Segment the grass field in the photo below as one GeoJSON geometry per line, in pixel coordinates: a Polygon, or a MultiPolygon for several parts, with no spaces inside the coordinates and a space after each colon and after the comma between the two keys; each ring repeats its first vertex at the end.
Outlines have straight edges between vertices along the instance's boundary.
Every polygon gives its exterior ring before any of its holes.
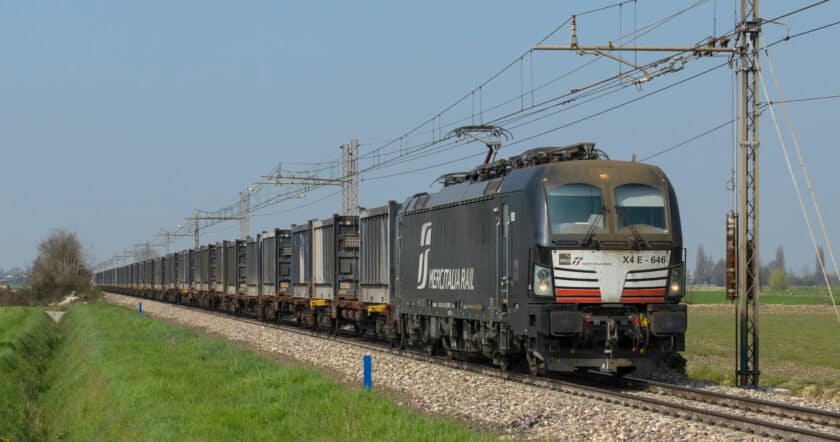
{"type": "MultiPolygon", "coordinates": [[[[801,306],[780,305],[762,307],[760,319],[760,367],[762,384],[789,389],[795,393],[813,397],[820,397],[840,401],[840,326],[830,306],[801,306]]],[[[687,370],[690,377],[730,384],[734,383],[734,310],[728,305],[699,305],[690,307],[686,357],[688,361],[687,370]]]]}
{"type": "Polygon", "coordinates": [[[54,326],[42,309],[26,307],[1,307],[0,312],[0,441],[4,438],[14,441],[39,440],[42,436],[37,403],[39,395],[46,387],[44,382],[43,373],[48,363],[55,335],[54,326]]]}
{"type": "MultiPolygon", "coordinates": [[[[827,291],[825,288],[804,287],[793,287],[785,290],[774,290],[766,288],[762,288],[760,296],[760,304],[807,305],[831,305],[831,300],[827,291]]],[[[702,289],[689,287],[683,301],[688,304],[715,304],[730,303],[725,298],[725,291],[721,288],[702,289]]],[[[832,287],[832,292],[835,297],[835,301],[840,302],[840,287],[832,287]]]]}
{"type": "Polygon", "coordinates": [[[480,439],[484,437],[457,424],[421,415],[398,407],[379,394],[347,389],[312,370],[285,367],[247,351],[178,328],[122,308],[91,304],[71,307],[62,323],[63,336],[47,375],[51,386],[42,399],[46,435],[49,440],[461,440],[480,439]]]}

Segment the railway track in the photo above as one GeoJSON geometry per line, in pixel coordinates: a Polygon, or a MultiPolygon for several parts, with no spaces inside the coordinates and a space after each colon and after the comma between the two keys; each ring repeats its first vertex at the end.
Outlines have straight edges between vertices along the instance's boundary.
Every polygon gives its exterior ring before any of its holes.
{"type": "Polygon", "coordinates": [[[644,387],[647,391],[690,400],[751,412],[765,414],[798,421],[812,423],[837,428],[840,432],[840,413],[819,409],[808,408],[799,406],[754,398],[737,396],[729,394],[698,389],[631,377],[625,377],[630,383],[644,387]]]}
{"type": "Polygon", "coordinates": [[[840,441],[840,413],[703,390],[631,377],[617,378],[610,376],[609,386],[594,386],[591,381],[535,377],[515,371],[505,371],[479,363],[451,359],[408,349],[403,349],[360,337],[349,337],[343,334],[329,334],[301,328],[289,322],[275,323],[260,321],[251,317],[237,316],[187,305],[176,304],[180,306],[197,309],[212,315],[234,319],[255,325],[282,330],[287,332],[335,341],[367,350],[384,352],[412,359],[477,373],[484,375],[614,404],[740,431],[760,437],[788,440],[817,440],[840,441]],[[639,394],[643,392],[656,393],[664,398],[639,394]],[[817,425],[821,429],[805,428],[803,424],[817,425]],[[675,398],[691,403],[668,400],[675,398]]]}

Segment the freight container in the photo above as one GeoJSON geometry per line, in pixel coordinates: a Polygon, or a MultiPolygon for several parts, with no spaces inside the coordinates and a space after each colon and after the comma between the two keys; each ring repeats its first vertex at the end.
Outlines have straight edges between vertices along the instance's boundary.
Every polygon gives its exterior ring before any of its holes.
{"type": "Polygon", "coordinates": [[[261,295],[272,297],[278,295],[285,296],[291,294],[291,267],[292,251],[291,230],[275,229],[271,231],[264,232],[260,235],[261,265],[261,278],[262,282],[261,295]]]}
{"type": "Polygon", "coordinates": [[[197,279],[199,264],[199,250],[190,249],[190,253],[191,257],[190,262],[190,278],[189,276],[190,284],[190,288],[195,291],[198,287],[197,279]]]}
{"type": "Polygon", "coordinates": [[[309,298],[310,294],[312,279],[312,220],[303,225],[292,225],[291,233],[292,235],[292,277],[293,297],[298,298],[309,298]]]}
{"type": "Polygon", "coordinates": [[[156,291],[160,291],[164,289],[165,279],[166,257],[158,257],[153,259],[153,272],[152,289],[156,291]]]}
{"type": "Polygon", "coordinates": [[[177,288],[180,290],[189,290],[192,288],[193,272],[193,251],[189,249],[178,252],[177,281],[177,288]]]}
{"type": "Polygon", "coordinates": [[[224,293],[231,295],[237,295],[246,288],[246,275],[247,267],[246,258],[247,260],[245,241],[242,240],[224,241],[223,261],[224,273],[224,293]]]}
{"type": "Polygon", "coordinates": [[[357,299],[359,241],[358,226],[359,221],[357,216],[343,216],[335,215],[329,219],[312,221],[312,253],[313,299],[338,300],[338,299],[353,300],[357,299]]]}
{"type": "Polygon", "coordinates": [[[171,290],[176,288],[177,277],[178,267],[178,253],[171,253],[166,255],[166,260],[165,281],[164,289],[171,290]]]}
{"type": "Polygon", "coordinates": [[[246,266],[245,273],[245,283],[246,281],[245,295],[252,297],[257,297],[260,293],[260,273],[261,269],[260,262],[261,257],[259,248],[260,244],[260,239],[258,234],[257,237],[248,237],[245,242],[245,250],[246,248],[245,261],[246,266]]]}
{"type": "Polygon", "coordinates": [[[395,280],[396,276],[395,259],[396,231],[396,218],[401,205],[391,200],[388,205],[376,208],[362,210],[360,214],[360,222],[359,300],[364,303],[381,304],[391,304],[396,287],[395,280]]]}
{"type": "Polygon", "coordinates": [[[227,241],[223,241],[221,242],[217,242],[215,246],[215,256],[211,256],[212,290],[219,294],[225,294],[225,248],[227,241]]]}

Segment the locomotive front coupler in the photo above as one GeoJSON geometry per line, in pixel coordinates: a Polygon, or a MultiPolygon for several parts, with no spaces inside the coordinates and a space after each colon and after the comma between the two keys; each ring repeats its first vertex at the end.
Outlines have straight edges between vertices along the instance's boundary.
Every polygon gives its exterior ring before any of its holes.
{"type": "Polygon", "coordinates": [[[618,332],[615,320],[611,318],[606,323],[606,331],[604,354],[605,352],[606,358],[600,367],[602,372],[617,373],[619,365],[614,357],[614,347],[618,342],[618,332]]]}

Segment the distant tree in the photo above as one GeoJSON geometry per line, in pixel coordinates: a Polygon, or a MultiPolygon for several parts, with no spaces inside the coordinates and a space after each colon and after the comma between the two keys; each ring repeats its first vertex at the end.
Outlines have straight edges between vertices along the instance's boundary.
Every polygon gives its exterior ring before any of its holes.
{"type": "Polygon", "coordinates": [[[33,264],[31,274],[31,280],[32,288],[42,296],[62,295],[73,290],[89,288],[91,273],[86,264],[83,248],[75,233],[60,229],[50,232],[49,237],[38,244],[38,255],[33,264]]]}
{"type": "Polygon", "coordinates": [[[798,274],[795,275],[793,274],[790,275],[790,281],[792,286],[805,286],[813,284],[813,274],[810,268],[807,263],[803,263],[798,274]]]}
{"type": "Polygon", "coordinates": [[[726,271],[725,260],[723,259],[718,259],[710,268],[710,283],[714,285],[721,286],[725,284],[726,271]]]}
{"type": "Polygon", "coordinates": [[[769,284],[770,288],[777,290],[784,290],[788,288],[790,283],[790,279],[786,271],[781,267],[776,267],[770,275],[769,280],[769,284]]]}
{"type": "Polygon", "coordinates": [[[761,286],[768,286],[770,276],[775,268],[775,262],[771,260],[771,262],[760,266],[760,282],[761,286]]]}
{"type": "Polygon", "coordinates": [[[779,245],[776,250],[774,264],[773,262],[774,268],[779,268],[786,269],[785,263],[785,259],[783,247],[779,245]]]}
{"type": "Polygon", "coordinates": [[[823,281],[822,270],[822,266],[826,265],[824,258],[824,251],[822,246],[817,246],[817,252],[815,258],[815,267],[813,279],[814,279],[814,284],[819,284],[823,281]]]}
{"type": "Polygon", "coordinates": [[[705,254],[704,246],[699,243],[696,254],[695,269],[695,276],[694,280],[696,284],[708,284],[708,275],[707,258],[705,254]]]}

